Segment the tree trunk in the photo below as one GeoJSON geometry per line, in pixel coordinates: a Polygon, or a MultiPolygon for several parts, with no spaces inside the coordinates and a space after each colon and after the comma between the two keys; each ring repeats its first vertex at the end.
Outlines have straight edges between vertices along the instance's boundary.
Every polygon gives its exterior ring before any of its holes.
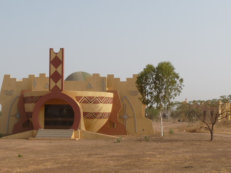
{"type": "Polygon", "coordinates": [[[213,131],[213,125],[212,128],[208,131],[210,131],[210,141],[213,141],[214,134],[213,131]]]}
{"type": "Polygon", "coordinates": [[[162,121],[160,121],[161,135],[163,138],[164,134],[163,124],[162,117],[162,111],[160,111],[160,120],[162,121]]]}
{"type": "Polygon", "coordinates": [[[211,134],[210,141],[213,141],[213,131],[210,131],[210,136],[211,134]]]}

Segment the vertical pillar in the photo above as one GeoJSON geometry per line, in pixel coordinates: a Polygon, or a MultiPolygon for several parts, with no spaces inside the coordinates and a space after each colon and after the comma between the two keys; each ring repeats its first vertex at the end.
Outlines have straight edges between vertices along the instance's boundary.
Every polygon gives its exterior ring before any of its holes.
{"type": "Polygon", "coordinates": [[[59,52],[54,52],[53,48],[50,48],[50,59],[49,76],[49,90],[53,92],[61,92],[63,90],[64,76],[64,48],[61,48],[59,52]]]}

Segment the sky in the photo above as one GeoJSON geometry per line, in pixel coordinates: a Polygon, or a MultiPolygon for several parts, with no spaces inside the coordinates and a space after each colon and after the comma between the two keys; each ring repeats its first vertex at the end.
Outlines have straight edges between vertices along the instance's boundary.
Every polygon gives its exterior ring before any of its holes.
{"type": "Polygon", "coordinates": [[[186,98],[189,100],[208,99],[217,98],[222,95],[231,95],[231,0],[80,0],[0,0],[0,86],[5,73],[20,80],[31,74],[38,76],[40,72],[48,75],[49,67],[49,48],[53,48],[58,51],[60,47],[65,49],[65,76],[77,71],[84,71],[90,73],[100,73],[102,77],[108,74],[112,74],[124,80],[141,71],[148,64],[153,64],[155,67],[159,62],[166,61],[170,61],[175,68],[175,70],[184,80],[184,88],[181,95],[175,99],[181,101],[186,98]]]}

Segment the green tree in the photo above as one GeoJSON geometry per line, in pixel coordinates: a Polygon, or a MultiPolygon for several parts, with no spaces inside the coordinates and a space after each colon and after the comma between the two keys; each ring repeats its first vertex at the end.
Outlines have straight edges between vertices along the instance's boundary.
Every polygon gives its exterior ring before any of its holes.
{"type": "MultiPolygon", "coordinates": [[[[155,67],[152,65],[148,64],[138,75],[136,83],[137,88],[139,91],[141,95],[141,102],[149,107],[153,107],[158,110],[160,110],[161,124],[162,122],[162,114],[163,110],[168,109],[171,105],[174,98],[180,94],[183,87],[183,80],[179,75],[179,74],[175,72],[175,68],[173,66],[170,62],[161,62],[155,67]]],[[[162,137],[163,135],[163,130],[161,130],[162,132],[162,137]]]]}
{"type": "Polygon", "coordinates": [[[191,104],[184,102],[177,102],[179,103],[175,103],[175,110],[172,111],[171,116],[172,118],[177,119],[181,121],[184,121],[193,122],[197,120],[198,120],[198,118],[192,114],[189,113],[191,109],[191,104]]]}
{"type": "Polygon", "coordinates": [[[146,113],[146,117],[152,120],[157,120],[158,119],[159,111],[160,110],[158,110],[153,107],[147,107],[145,111],[146,113]]]}
{"type": "Polygon", "coordinates": [[[137,88],[141,95],[141,98],[140,98],[143,104],[147,105],[149,107],[154,107],[152,106],[156,103],[155,102],[153,98],[153,93],[154,88],[155,72],[156,71],[154,66],[149,64],[138,74],[138,76],[136,82],[136,84],[137,88]]]}
{"type": "Polygon", "coordinates": [[[221,103],[226,103],[231,102],[231,95],[226,96],[224,95],[219,97],[221,98],[219,100],[223,102],[221,103]]]}

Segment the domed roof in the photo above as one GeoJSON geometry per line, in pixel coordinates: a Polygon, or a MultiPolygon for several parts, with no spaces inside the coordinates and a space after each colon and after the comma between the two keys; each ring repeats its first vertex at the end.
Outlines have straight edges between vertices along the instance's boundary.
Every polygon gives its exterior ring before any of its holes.
{"type": "Polygon", "coordinates": [[[78,81],[85,80],[90,77],[91,77],[91,74],[90,74],[86,72],[75,72],[71,74],[64,80],[69,81],[78,81]]]}

